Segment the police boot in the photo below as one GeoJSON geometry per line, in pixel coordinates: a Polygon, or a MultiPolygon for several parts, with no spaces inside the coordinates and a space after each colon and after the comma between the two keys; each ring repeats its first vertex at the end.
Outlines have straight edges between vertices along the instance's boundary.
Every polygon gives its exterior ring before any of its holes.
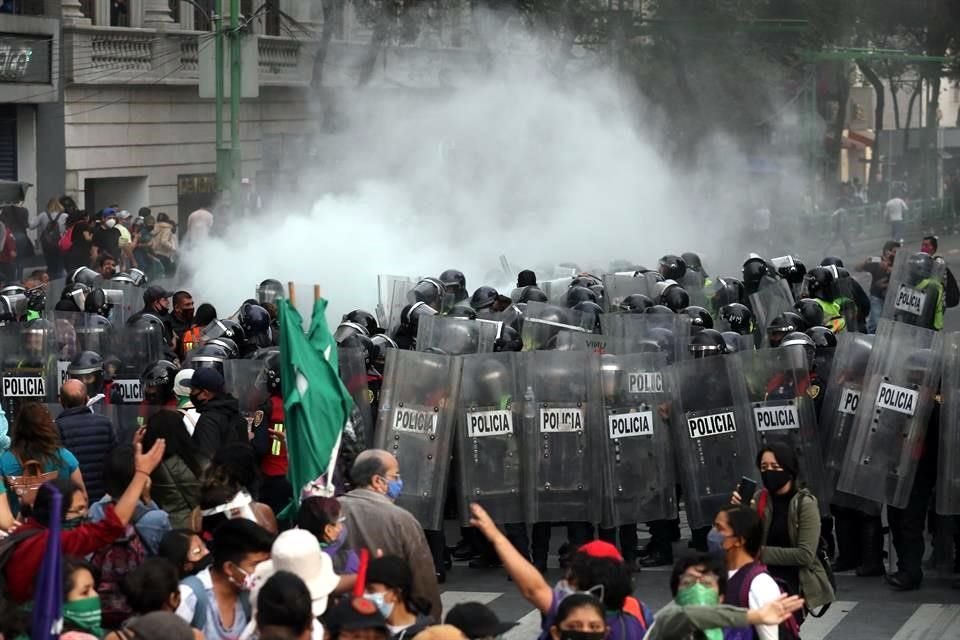
{"type": "Polygon", "coordinates": [[[879,516],[875,517],[864,517],[862,521],[860,542],[861,556],[861,564],[856,571],[857,577],[874,577],[884,575],[883,558],[884,554],[883,545],[883,529],[882,522],[879,516]]]}

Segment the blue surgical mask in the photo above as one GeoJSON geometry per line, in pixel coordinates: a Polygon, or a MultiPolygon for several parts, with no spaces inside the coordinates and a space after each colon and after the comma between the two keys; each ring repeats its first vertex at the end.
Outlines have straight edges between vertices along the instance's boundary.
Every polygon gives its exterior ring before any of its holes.
{"type": "Polygon", "coordinates": [[[387,485],[387,489],[386,496],[392,500],[396,500],[401,494],[403,486],[403,481],[399,478],[392,480],[388,481],[387,485]]]}
{"type": "Polygon", "coordinates": [[[385,592],[381,592],[377,593],[366,593],[364,596],[365,599],[373,603],[384,618],[389,618],[394,608],[395,603],[387,603],[385,600],[385,592]]]}
{"type": "Polygon", "coordinates": [[[714,528],[711,529],[707,536],[707,544],[709,552],[720,553],[726,552],[723,547],[723,543],[726,538],[721,532],[714,528]]]}

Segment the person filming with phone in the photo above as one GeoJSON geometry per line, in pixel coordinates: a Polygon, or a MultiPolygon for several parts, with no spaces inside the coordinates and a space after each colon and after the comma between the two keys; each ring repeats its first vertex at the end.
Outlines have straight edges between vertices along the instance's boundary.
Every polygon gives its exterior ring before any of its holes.
{"type": "MultiPolygon", "coordinates": [[[[757,462],[764,488],[750,499],[735,490],[731,498],[732,505],[749,504],[755,507],[763,523],[763,545],[758,559],[765,564],[769,573],[793,595],[802,595],[810,612],[834,602],[835,596],[830,578],[818,552],[821,538],[821,520],[818,500],[809,490],[801,486],[798,478],[799,462],[791,448],[779,443],[770,443],[761,448],[757,462]]],[[[747,491],[748,485],[742,482],[738,488],[747,491]]],[[[802,612],[798,612],[798,622],[802,622],[802,612]]]]}

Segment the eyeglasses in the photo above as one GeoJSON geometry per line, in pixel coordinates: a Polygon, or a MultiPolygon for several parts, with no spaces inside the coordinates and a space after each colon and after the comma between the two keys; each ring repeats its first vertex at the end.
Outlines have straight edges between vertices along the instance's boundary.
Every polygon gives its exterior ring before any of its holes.
{"type": "Polygon", "coordinates": [[[713,588],[718,587],[718,577],[712,574],[703,574],[698,576],[686,574],[679,579],[678,588],[687,588],[699,583],[704,586],[713,588]]]}

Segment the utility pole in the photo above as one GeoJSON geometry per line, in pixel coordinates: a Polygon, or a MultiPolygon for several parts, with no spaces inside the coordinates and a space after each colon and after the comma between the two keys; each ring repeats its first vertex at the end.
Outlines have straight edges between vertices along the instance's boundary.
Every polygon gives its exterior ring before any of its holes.
{"type": "Polygon", "coordinates": [[[239,185],[241,169],[241,151],[239,121],[242,90],[242,75],[240,13],[240,0],[221,0],[216,0],[214,20],[215,36],[215,68],[216,151],[217,189],[222,193],[226,191],[230,192],[230,201],[235,207],[239,200],[239,185]],[[229,44],[230,76],[230,146],[225,146],[224,139],[225,63],[228,40],[229,44]],[[224,18],[223,6],[226,1],[230,3],[229,29],[224,18]]]}

